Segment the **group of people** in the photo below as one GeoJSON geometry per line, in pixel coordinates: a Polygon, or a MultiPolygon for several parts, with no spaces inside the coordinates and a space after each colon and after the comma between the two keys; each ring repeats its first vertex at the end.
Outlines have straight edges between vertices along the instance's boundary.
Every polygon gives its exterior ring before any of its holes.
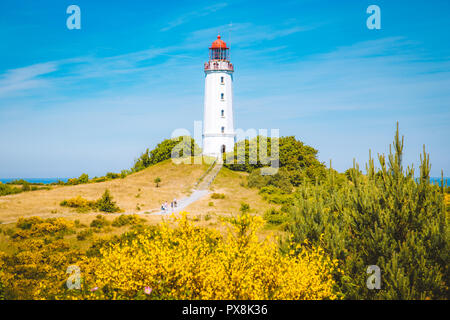
{"type": "MultiPolygon", "coordinates": [[[[177,201],[175,197],[171,203],[170,202],[170,207],[171,211],[173,211],[177,206],[177,201]]],[[[165,210],[166,212],[169,208],[167,201],[165,201],[161,206],[161,210],[165,212],[165,210]]]]}

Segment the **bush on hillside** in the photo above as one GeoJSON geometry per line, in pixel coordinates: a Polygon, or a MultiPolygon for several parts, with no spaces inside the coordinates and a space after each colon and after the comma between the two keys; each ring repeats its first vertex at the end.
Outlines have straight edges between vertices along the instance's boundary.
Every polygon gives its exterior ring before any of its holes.
{"type": "Polygon", "coordinates": [[[256,169],[252,171],[248,177],[248,187],[255,187],[260,189],[264,187],[271,186],[278,188],[284,193],[291,193],[293,189],[293,186],[290,181],[290,176],[286,169],[282,168],[276,174],[272,175],[261,175],[261,169],[256,169]]]}
{"type": "Polygon", "coordinates": [[[152,150],[147,149],[139,158],[135,160],[135,163],[132,169],[133,172],[139,171],[148,167],[155,164],[171,158],[173,153],[178,153],[179,157],[192,156],[196,154],[201,154],[201,150],[198,146],[193,138],[189,136],[181,136],[176,138],[170,139],[165,139],[160,143],[152,150]]]}
{"type": "Polygon", "coordinates": [[[77,197],[61,201],[60,206],[68,207],[77,209],[77,212],[86,212],[97,209],[97,205],[96,201],[92,201],[85,199],[80,196],[77,196],[77,197]]]}
{"type": "Polygon", "coordinates": [[[7,184],[2,184],[4,183],[0,182],[0,196],[8,195],[12,194],[16,194],[21,192],[24,191],[20,188],[15,187],[7,184]]]}
{"type": "Polygon", "coordinates": [[[324,164],[318,161],[317,156],[318,151],[302,142],[297,140],[292,136],[277,138],[258,136],[250,140],[247,139],[236,143],[233,152],[224,155],[225,161],[225,166],[232,170],[251,172],[256,169],[271,166],[267,161],[276,156],[275,151],[272,155],[272,139],[277,139],[279,146],[278,156],[279,158],[279,167],[284,169],[288,176],[291,184],[295,186],[299,185],[304,180],[312,181],[324,179],[325,173],[325,168],[324,164]],[[260,152],[260,148],[266,147],[266,151],[260,152]],[[234,159],[234,163],[229,162],[234,159]],[[246,152],[240,152],[242,150],[246,152]]]}
{"type": "Polygon", "coordinates": [[[60,218],[52,218],[44,219],[37,217],[31,217],[29,218],[20,218],[16,223],[16,227],[18,230],[12,233],[10,237],[16,240],[27,239],[27,238],[48,236],[65,235],[73,233],[74,224],[70,221],[60,218]]]}
{"type": "Polygon", "coordinates": [[[113,197],[110,194],[109,190],[107,188],[104,193],[100,199],[98,200],[96,204],[99,211],[110,213],[120,212],[122,210],[115,204],[117,203],[113,201],[113,197]]]}
{"type": "Polygon", "coordinates": [[[212,193],[211,195],[211,199],[223,199],[225,198],[225,194],[221,193],[212,193]]]}
{"type": "Polygon", "coordinates": [[[383,154],[378,157],[380,169],[376,170],[372,158],[366,167],[366,175],[361,174],[356,163],[353,169],[348,171],[350,182],[339,186],[336,182],[337,176],[331,169],[324,183],[301,185],[295,193],[295,199],[289,213],[289,220],[286,229],[295,243],[302,243],[306,240],[313,245],[322,245],[327,253],[338,261],[346,276],[335,276],[336,281],[347,298],[354,299],[448,299],[449,279],[448,263],[450,251],[444,197],[442,189],[429,183],[430,166],[429,157],[425,152],[421,158],[420,177],[417,183],[414,178],[414,170],[409,167],[405,170],[402,163],[403,149],[403,138],[399,139],[398,126],[393,145],[394,153],[390,152],[387,159],[383,154]],[[377,265],[381,270],[381,290],[370,290],[366,287],[367,275],[366,270],[369,265],[377,265]]]}
{"type": "Polygon", "coordinates": [[[146,220],[144,219],[139,218],[137,215],[123,215],[123,214],[113,220],[112,225],[112,226],[117,227],[119,227],[127,225],[136,225],[146,220]]]}
{"type": "Polygon", "coordinates": [[[230,221],[225,237],[218,230],[198,227],[193,224],[184,215],[174,220],[175,224],[164,223],[152,230],[147,228],[137,232],[130,241],[116,241],[100,247],[93,257],[83,261],[84,277],[81,290],[69,290],[59,289],[59,294],[53,295],[56,285],[51,288],[41,287],[41,298],[110,299],[294,299],[337,299],[339,295],[330,276],[337,263],[329,259],[320,248],[305,249],[302,254],[297,255],[293,252],[287,255],[280,254],[275,242],[269,238],[262,241],[258,240],[257,231],[264,224],[261,218],[242,213],[230,221]],[[144,294],[145,287],[153,288],[151,294],[144,294]],[[93,292],[92,288],[98,289],[93,292]]]}
{"type": "Polygon", "coordinates": [[[267,210],[264,215],[264,220],[266,220],[268,224],[276,225],[280,225],[286,222],[288,219],[285,213],[275,210],[277,209],[272,208],[268,210],[267,210]]]}
{"type": "Polygon", "coordinates": [[[77,209],[78,212],[86,212],[94,210],[97,210],[105,212],[110,213],[120,212],[121,210],[112,199],[113,198],[107,188],[101,198],[96,201],[89,200],[85,199],[80,196],[73,198],[61,201],[60,205],[63,206],[77,209]]]}
{"type": "Polygon", "coordinates": [[[92,228],[96,228],[100,229],[111,224],[111,222],[106,219],[106,218],[101,215],[97,215],[95,219],[91,221],[90,227],[92,228]]]}

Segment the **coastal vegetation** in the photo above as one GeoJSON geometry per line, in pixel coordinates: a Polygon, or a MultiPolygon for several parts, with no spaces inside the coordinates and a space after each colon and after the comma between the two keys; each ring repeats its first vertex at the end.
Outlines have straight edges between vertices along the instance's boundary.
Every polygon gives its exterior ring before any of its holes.
{"type": "Polygon", "coordinates": [[[83,212],[96,211],[96,210],[108,213],[114,213],[123,211],[115,204],[117,203],[113,201],[113,197],[110,194],[110,190],[106,189],[101,198],[95,201],[86,200],[80,196],[66,200],[64,200],[59,204],[64,207],[76,208],[77,212],[83,212]]]}
{"type": "MultiPolygon", "coordinates": [[[[320,247],[312,247],[306,243],[292,247],[288,254],[281,254],[272,238],[258,239],[257,232],[264,222],[259,216],[248,215],[244,210],[238,216],[222,221],[227,230],[223,233],[215,229],[198,227],[188,219],[186,213],[167,222],[152,227],[140,226],[108,240],[98,240],[85,250],[74,248],[67,240],[56,237],[54,230],[43,226],[47,221],[37,219],[23,221],[15,228],[37,229],[43,232],[34,233],[34,239],[15,239],[16,250],[13,254],[0,254],[0,295],[8,299],[337,299],[343,297],[337,290],[331,273],[341,273],[337,266],[337,262],[330,259],[320,247]],[[72,265],[79,266],[81,281],[79,290],[67,288],[67,267],[72,265]],[[296,253],[301,246],[305,246],[302,254],[296,253]]],[[[108,228],[104,218],[97,218],[90,228],[108,228]]],[[[66,228],[59,228],[66,232],[76,232],[73,224],[62,225],[66,228]]],[[[91,235],[84,230],[78,232],[80,242],[91,235]]]]}
{"type": "MultiPolygon", "coordinates": [[[[169,150],[173,143],[167,140],[156,147],[159,151],[146,151],[138,160],[133,174],[92,185],[85,175],[80,185],[62,186],[45,192],[72,215],[50,218],[28,217],[0,226],[0,297],[11,299],[447,299],[449,294],[449,252],[448,225],[450,196],[447,186],[430,183],[430,157],[424,149],[417,172],[403,163],[404,141],[397,128],[389,154],[377,156],[377,163],[371,156],[363,171],[354,160],[353,167],[341,173],[317,160],[317,150],[291,137],[279,137],[280,168],[274,175],[261,175],[262,170],[270,165],[263,161],[251,161],[253,148],[263,136],[242,142],[245,149],[243,164],[225,164],[211,185],[212,193],[187,207],[192,214],[183,213],[167,219],[157,219],[152,214],[115,214],[122,208],[128,212],[145,202],[158,207],[162,200],[181,198],[177,190],[190,190],[210,167],[204,164],[197,166],[171,163],[169,150]],[[368,266],[378,266],[381,273],[381,289],[367,288],[368,266]],[[79,289],[69,289],[66,284],[71,275],[66,272],[69,266],[79,266],[81,280],[79,289]],[[72,196],[60,197],[64,189],[72,196]],[[164,182],[156,188],[157,178],[164,182]]],[[[23,197],[19,194],[9,197],[23,197]]]]}

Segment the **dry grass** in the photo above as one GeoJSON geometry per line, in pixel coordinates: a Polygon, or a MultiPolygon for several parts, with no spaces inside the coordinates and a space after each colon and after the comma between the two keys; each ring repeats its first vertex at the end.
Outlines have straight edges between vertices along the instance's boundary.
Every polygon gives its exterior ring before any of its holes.
{"type": "Polygon", "coordinates": [[[248,173],[232,171],[223,167],[210,187],[211,191],[225,195],[225,199],[212,199],[211,196],[206,197],[192,204],[186,208],[186,211],[194,213],[211,214],[234,214],[239,212],[240,207],[243,202],[250,204],[251,212],[255,214],[262,214],[268,209],[275,206],[263,200],[261,196],[258,193],[258,189],[246,187],[248,173]],[[212,202],[213,206],[208,205],[212,202]]]}
{"type": "MultiPolygon", "coordinates": [[[[160,203],[166,200],[169,202],[175,197],[180,200],[190,194],[190,190],[209,167],[208,163],[200,165],[174,164],[169,160],[151,167],[122,179],[99,183],[74,186],[56,186],[47,191],[41,191],[25,192],[20,194],[0,197],[0,221],[7,223],[0,226],[0,251],[7,252],[13,248],[9,240],[1,231],[13,226],[7,222],[15,222],[19,217],[38,216],[44,218],[61,216],[68,220],[77,220],[88,227],[98,214],[102,214],[111,222],[117,215],[94,212],[86,213],[78,213],[73,209],[61,207],[59,203],[64,199],[72,198],[78,195],[90,200],[98,199],[107,187],[120,207],[128,212],[136,212],[136,205],[139,204],[141,210],[148,210],[150,214],[141,214],[140,217],[146,220],[146,224],[154,225],[164,220],[171,220],[169,216],[151,214],[152,209],[159,211],[160,203]],[[161,179],[160,187],[156,188],[153,181],[158,175],[161,179]],[[58,213],[51,213],[54,209],[58,213]]],[[[248,173],[236,172],[223,167],[210,187],[212,192],[224,194],[224,199],[212,199],[211,194],[199,200],[184,209],[189,213],[189,219],[199,226],[212,227],[224,233],[226,229],[220,222],[222,216],[230,216],[238,214],[242,203],[248,203],[252,213],[262,215],[271,207],[280,208],[276,205],[270,204],[262,199],[257,189],[246,187],[248,173]],[[213,206],[208,205],[212,202],[213,206]]],[[[128,230],[130,225],[118,228],[111,228],[106,232],[97,233],[92,237],[81,241],[76,239],[76,234],[66,236],[65,239],[72,247],[87,250],[96,239],[108,239],[115,235],[119,235],[128,230]]],[[[281,235],[283,231],[277,230],[264,229],[259,232],[260,239],[272,233],[281,235]]]]}
{"type": "MultiPolygon", "coordinates": [[[[223,167],[210,187],[211,191],[217,193],[221,193],[225,195],[225,199],[212,199],[210,195],[203,198],[188,206],[185,210],[190,213],[190,218],[194,220],[197,225],[221,229],[219,221],[219,216],[226,216],[235,215],[239,213],[242,202],[250,204],[250,212],[253,214],[263,215],[268,209],[274,207],[279,209],[279,205],[270,204],[262,199],[258,193],[258,189],[246,187],[247,179],[248,174],[243,172],[236,172],[223,167]],[[212,202],[213,206],[208,205],[212,202]]],[[[262,230],[261,237],[272,231],[270,230],[262,230]]]]}
{"type": "MultiPolygon", "coordinates": [[[[105,189],[109,189],[119,207],[128,212],[146,211],[150,213],[139,215],[149,224],[153,225],[159,223],[163,220],[170,220],[168,216],[151,214],[152,211],[159,211],[160,205],[163,201],[170,201],[175,197],[179,200],[189,195],[193,186],[209,167],[209,163],[197,165],[181,164],[177,165],[168,160],[122,179],[74,186],[55,186],[50,190],[35,191],[0,197],[0,222],[7,224],[14,222],[20,217],[40,216],[41,218],[56,217],[63,217],[69,220],[79,220],[82,224],[89,225],[99,213],[111,220],[119,215],[94,212],[86,213],[78,213],[74,209],[62,207],[59,205],[62,200],[72,198],[79,195],[89,200],[96,200],[101,196],[105,189]],[[160,187],[156,188],[153,181],[157,177],[161,177],[160,187]]],[[[263,215],[267,210],[273,207],[279,209],[278,205],[270,204],[262,199],[257,189],[246,187],[248,173],[232,171],[223,167],[210,187],[212,192],[224,194],[224,199],[212,199],[210,194],[188,206],[184,211],[190,212],[189,216],[198,226],[213,227],[224,231],[220,221],[220,216],[230,216],[238,214],[242,203],[248,203],[253,214],[263,215]]],[[[76,246],[88,247],[92,240],[79,241],[72,239],[76,246]]],[[[124,232],[121,228],[113,228],[113,232],[103,235],[107,237],[124,232]]],[[[273,231],[264,229],[260,235],[264,236],[273,231]]],[[[96,237],[102,237],[99,233],[96,237]]]]}
{"type": "MultiPolygon", "coordinates": [[[[48,190],[41,190],[0,197],[0,221],[4,222],[13,221],[20,217],[34,216],[47,217],[63,216],[88,221],[92,220],[96,214],[83,214],[77,213],[72,209],[59,206],[62,200],[72,198],[79,195],[89,200],[95,200],[101,197],[105,189],[109,189],[119,207],[128,212],[159,210],[160,204],[164,201],[170,202],[174,197],[180,199],[186,196],[195,183],[208,168],[209,164],[175,164],[168,160],[123,178],[99,183],[94,183],[71,186],[55,186],[48,190]],[[157,177],[161,178],[160,187],[156,188],[153,181],[157,177]],[[141,210],[136,210],[138,205],[141,210]]],[[[147,217],[151,221],[159,221],[160,217],[147,217]]]]}

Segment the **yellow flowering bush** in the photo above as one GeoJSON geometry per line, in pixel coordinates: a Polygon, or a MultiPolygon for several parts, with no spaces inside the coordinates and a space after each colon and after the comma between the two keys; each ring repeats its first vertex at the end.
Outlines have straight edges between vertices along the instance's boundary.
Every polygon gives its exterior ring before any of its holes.
{"type": "Polygon", "coordinates": [[[228,229],[224,236],[217,230],[198,227],[192,224],[184,213],[179,217],[173,217],[174,226],[167,222],[163,223],[157,228],[141,232],[127,242],[117,242],[101,248],[99,256],[84,259],[80,266],[83,274],[83,290],[70,290],[70,295],[63,298],[104,299],[138,299],[142,298],[159,299],[337,299],[339,294],[333,290],[334,284],[331,273],[336,270],[337,263],[326,256],[321,248],[303,249],[295,248],[287,255],[281,254],[274,238],[269,237],[259,242],[256,232],[264,223],[262,218],[244,213],[225,224],[228,229]]]}
{"type": "Polygon", "coordinates": [[[66,234],[73,233],[74,223],[70,221],[66,220],[62,218],[54,218],[42,219],[38,217],[32,217],[28,218],[21,218],[17,221],[16,226],[18,229],[11,237],[18,240],[23,239],[42,236],[59,234],[62,235],[66,234]]]}
{"type": "Polygon", "coordinates": [[[82,252],[79,250],[70,249],[69,245],[62,240],[58,240],[48,243],[42,239],[26,239],[19,243],[17,247],[17,252],[11,255],[0,252],[0,288],[0,297],[3,296],[8,299],[28,299],[51,298],[61,294],[64,289],[65,282],[68,276],[66,272],[68,266],[82,259],[82,252]],[[41,291],[40,288],[46,288],[41,291]]]}

